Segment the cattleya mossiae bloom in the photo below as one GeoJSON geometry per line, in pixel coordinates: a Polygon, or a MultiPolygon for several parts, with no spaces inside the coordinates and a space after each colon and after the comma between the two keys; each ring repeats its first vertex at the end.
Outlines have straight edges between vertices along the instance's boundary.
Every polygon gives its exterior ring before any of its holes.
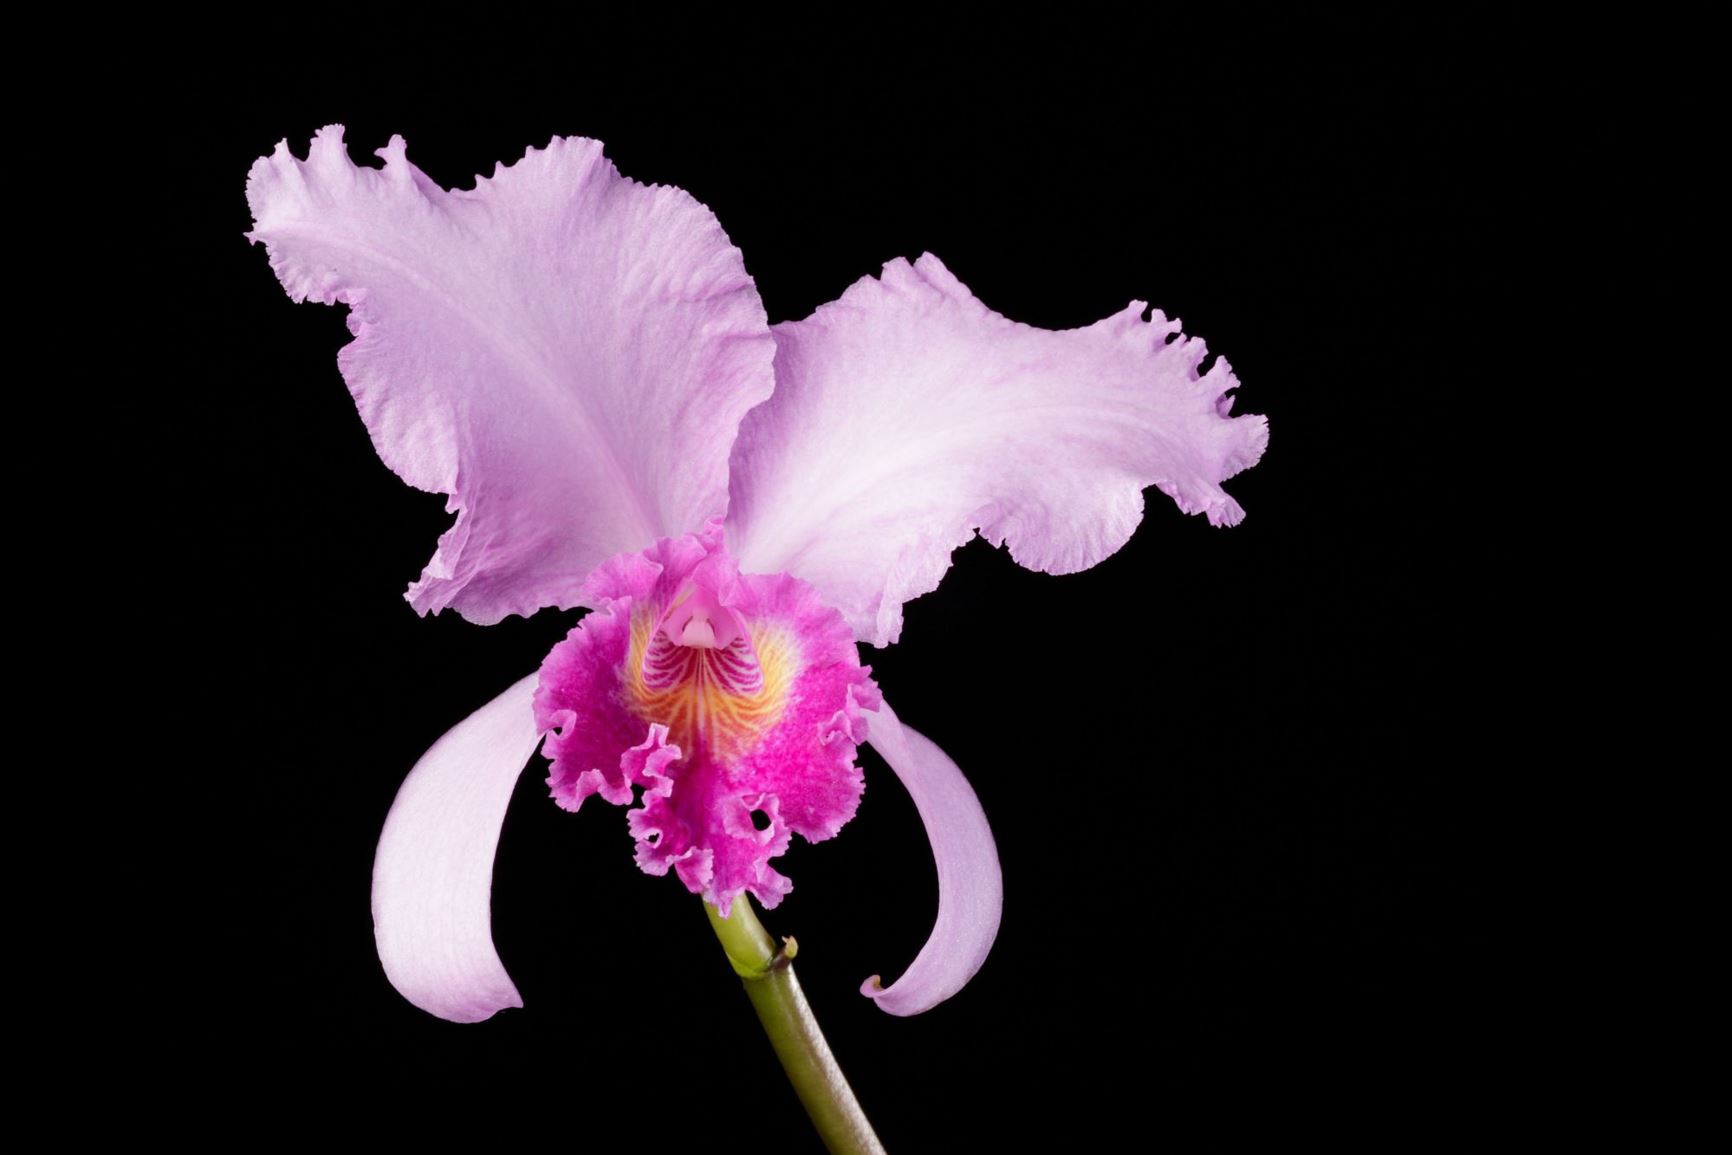
{"type": "Polygon", "coordinates": [[[938,922],[924,950],[893,986],[863,988],[894,1014],[919,1013],[956,992],[981,965],[997,931],[1002,886],[992,835],[974,794],[952,760],[890,712],[855,647],[896,641],[904,602],[937,587],[954,549],[979,532],[1027,567],[1062,574],[1095,565],[1129,540],[1149,484],[1220,526],[1243,516],[1218,483],[1257,461],[1268,437],[1262,417],[1229,415],[1235,379],[1224,359],[1199,376],[1204,347],[1140,301],[1090,327],[1055,333],[1012,322],[986,308],[933,256],[890,263],[805,319],[770,325],[742,258],[707,209],[681,190],[625,180],[590,139],[558,139],[465,191],[444,191],[407,161],[400,136],[380,151],[383,168],[355,167],[335,126],[318,133],[304,162],[283,143],[248,176],[254,231],[291,298],[349,305],[353,336],[338,362],[380,457],[411,486],[446,494],[457,517],[407,598],[423,614],[448,607],[483,625],[550,606],[591,610],[533,673],[452,730],[417,763],[395,801],[376,855],[374,912],[379,950],[390,980],[414,1003],[449,1020],[475,1021],[520,1001],[490,942],[489,897],[494,848],[514,781],[545,736],[554,800],[573,810],[592,794],[626,807],[642,870],[675,876],[725,913],[743,893],[773,908],[792,886],[772,865],[793,837],[829,839],[853,816],[863,790],[856,745],[869,741],[910,790],[930,837],[941,886],[938,922]]]}

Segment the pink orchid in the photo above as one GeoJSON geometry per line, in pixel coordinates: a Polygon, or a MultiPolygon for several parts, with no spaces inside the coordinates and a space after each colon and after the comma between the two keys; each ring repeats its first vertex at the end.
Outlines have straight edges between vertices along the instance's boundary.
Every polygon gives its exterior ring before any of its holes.
{"type": "Polygon", "coordinates": [[[1199,376],[1205,346],[1140,301],[1090,327],[1054,333],[1013,322],[986,308],[933,256],[893,261],[805,319],[771,326],[741,256],[705,207],[683,191],[624,179],[591,139],[557,139],[467,190],[442,190],[409,162],[400,136],[379,151],[383,168],[355,167],[333,126],[298,160],[285,142],[251,168],[247,192],[259,241],[291,298],[349,305],[352,340],[338,362],[381,459],[409,485],[447,495],[456,518],[407,598],[421,614],[451,608],[478,624],[552,607],[591,610],[533,673],[450,731],[413,767],[388,816],[376,856],[373,905],[379,955],[392,982],[413,1003],[448,1020],[475,1021],[521,1002],[492,945],[489,908],[493,855],[513,784],[544,738],[554,800],[574,811],[591,795],[624,807],[644,872],[674,875],[726,916],[742,894],[774,908],[793,885],[771,865],[793,838],[830,839],[854,815],[864,786],[856,746],[870,742],[910,791],[929,836],[941,888],[936,924],[924,949],[895,984],[862,988],[890,1013],[918,1014],[956,993],[982,965],[998,929],[1003,887],[992,834],[977,798],[953,760],[891,712],[855,648],[897,640],[904,602],[937,588],[955,548],[979,533],[1027,567],[1059,574],[1090,568],[1122,547],[1139,523],[1147,485],[1220,526],[1244,516],[1219,483],[1259,460],[1268,436],[1262,416],[1229,416],[1236,381],[1224,359],[1199,376]]]}

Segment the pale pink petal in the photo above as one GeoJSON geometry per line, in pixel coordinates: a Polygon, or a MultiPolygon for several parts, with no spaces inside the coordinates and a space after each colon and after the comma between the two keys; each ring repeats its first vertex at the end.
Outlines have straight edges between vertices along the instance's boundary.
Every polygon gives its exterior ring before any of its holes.
{"type": "Polygon", "coordinates": [[[845,621],[806,584],[785,575],[741,575],[722,545],[719,525],[698,534],[659,541],[638,554],[611,559],[597,568],[586,587],[586,600],[598,606],[546,657],[535,702],[537,722],[549,732],[550,785],[559,804],[575,809],[591,794],[628,806],[641,789],[641,804],[627,815],[640,869],[657,876],[673,871],[688,888],[725,911],[744,892],[773,908],[793,886],[770,862],[786,852],[795,834],[814,842],[834,836],[857,810],[864,783],[854,757],[879,698],[845,621]]]}
{"type": "Polygon", "coordinates": [[[296,160],[285,142],[252,167],[247,190],[258,240],[292,299],[348,304],[354,340],[339,355],[339,366],[381,457],[406,483],[446,495],[457,518],[408,598],[421,613],[450,606],[477,623],[579,602],[584,576],[602,560],[656,538],[696,529],[725,510],[727,455],[743,413],[770,394],[773,348],[762,305],[740,257],[708,210],[681,190],[623,179],[593,139],[556,139],[468,190],[444,191],[408,162],[400,136],[380,152],[384,168],[355,167],[334,125],[315,136],[307,161],[296,160]]]}
{"type": "Polygon", "coordinates": [[[378,952],[389,980],[409,1001],[443,1019],[472,1023],[523,1003],[499,960],[491,938],[490,895],[497,839],[516,780],[540,740],[531,704],[538,677],[531,674],[450,730],[419,760],[399,790],[382,832],[375,859],[372,904],[378,952]]]}
{"type": "Polygon", "coordinates": [[[1142,488],[1154,484],[1188,513],[1204,513],[1217,526],[1237,523],[1244,512],[1218,483],[1259,460],[1268,436],[1264,417],[1229,417],[1235,379],[1224,359],[1199,376],[1206,349],[1157,311],[1145,322],[1141,301],[1088,328],[1053,333],[1013,322],[988,309],[929,254],[912,265],[898,259],[803,320],[775,326],[777,391],[745,418],[732,458],[728,545],[746,571],[795,573],[841,610],[860,639],[880,646],[898,638],[904,601],[936,588],[955,548],[979,532],[1028,567],[1058,574],[1089,568],[1122,547],[1142,518],[1142,488]]]}
{"type": "Polygon", "coordinates": [[[928,738],[901,724],[886,703],[870,721],[867,742],[883,757],[907,788],[926,828],[936,866],[939,885],[939,912],[930,938],[905,973],[889,987],[882,987],[876,974],[864,983],[861,991],[889,1013],[905,1016],[925,1012],[958,992],[981,967],[997,935],[1002,908],[1002,877],[992,833],[976,795],[954,762],[928,738]]]}

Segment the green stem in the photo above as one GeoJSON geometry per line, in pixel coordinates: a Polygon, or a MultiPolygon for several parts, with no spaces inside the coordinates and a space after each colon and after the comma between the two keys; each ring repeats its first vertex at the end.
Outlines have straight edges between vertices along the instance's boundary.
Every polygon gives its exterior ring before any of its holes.
{"type": "Polygon", "coordinates": [[[743,895],[733,901],[730,918],[723,919],[715,907],[705,903],[711,925],[741,980],[789,1079],[831,1155],[883,1155],[884,1148],[873,1131],[828,1046],[807,1003],[790,964],[798,946],[790,936],[779,950],[754,914],[749,898],[743,895]]]}

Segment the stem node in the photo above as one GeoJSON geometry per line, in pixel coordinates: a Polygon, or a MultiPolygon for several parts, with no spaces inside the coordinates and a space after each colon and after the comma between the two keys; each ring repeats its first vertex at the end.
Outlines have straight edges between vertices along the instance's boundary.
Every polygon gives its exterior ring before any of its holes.
{"type": "Polygon", "coordinates": [[[734,900],[726,919],[713,905],[705,904],[710,923],[753,1005],[786,1074],[831,1155],[884,1155],[884,1148],[873,1131],[822,1034],[793,972],[792,961],[799,948],[794,936],[785,936],[779,949],[756,918],[747,895],[734,900]]]}

